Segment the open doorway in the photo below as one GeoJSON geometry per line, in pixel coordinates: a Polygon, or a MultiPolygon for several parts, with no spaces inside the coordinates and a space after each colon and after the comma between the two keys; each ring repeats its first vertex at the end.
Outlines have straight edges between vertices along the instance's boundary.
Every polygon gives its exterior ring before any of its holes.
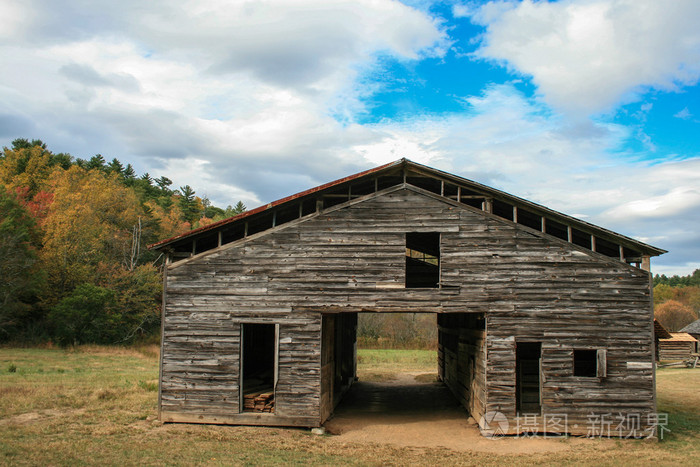
{"type": "MultiPolygon", "coordinates": [[[[482,409],[473,411],[474,407],[482,407],[484,398],[484,313],[360,313],[357,322],[357,380],[348,390],[326,426],[331,432],[364,426],[430,422],[444,420],[466,421],[471,413],[478,420],[482,409]]],[[[336,334],[326,327],[330,326],[324,316],[324,336],[336,334]]],[[[332,355],[325,353],[324,365],[331,365],[332,355]]],[[[330,403],[330,396],[325,403],[330,403]]]]}
{"type": "Polygon", "coordinates": [[[522,414],[539,414],[541,411],[541,387],[540,383],[541,365],[541,342],[518,342],[516,345],[516,403],[517,411],[522,414]]]}
{"type": "Polygon", "coordinates": [[[241,376],[242,399],[241,412],[275,413],[275,387],[277,379],[277,326],[273,324],[245,323],[241,325],[242,343],[241,376]]]}

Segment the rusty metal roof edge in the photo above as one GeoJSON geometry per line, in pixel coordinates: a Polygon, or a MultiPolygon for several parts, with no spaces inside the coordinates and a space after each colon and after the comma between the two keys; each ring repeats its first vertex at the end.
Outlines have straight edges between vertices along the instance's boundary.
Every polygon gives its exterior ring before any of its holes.
{"type": "Polygon", "coordinates": [[[172,237],[155,243],[148,246],[149,249],[159,249],[175,242],[227,225],[277,206],[336,186],[359,178],[403,165],[407,167],[411,166],[460,183],[470,185],[479,190],[502,196],[547,213],[552,213],[574,223],[619,239],[658,255],[667,253],[667,251],[588,222],[551,209],[539,204],[469,179],[402,158],[395,161],[326,183],[280,199],[258,207],[240,214],[172,237]]]}
{"type": "Polygon", "coordinates": [[[303,191],[277,200],[247,211],[232,217],[218,221],[208,225],[197,228],[158,242],[148,245],[148,249],[158,249],[180,240],[233,223],[242,219],[280,205],[318,192],[367,175],[374,174],[383,170],[402,165],[408,162],[406,158],[401,159],[373,168],[323,184],[303,191]]]}

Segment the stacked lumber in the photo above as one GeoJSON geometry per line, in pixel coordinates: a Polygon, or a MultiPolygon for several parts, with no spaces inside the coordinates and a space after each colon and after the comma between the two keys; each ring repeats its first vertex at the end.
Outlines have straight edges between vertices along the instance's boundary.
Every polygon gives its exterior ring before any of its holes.
{"type": "Polygon", "coordinates": [[[244,411],[270,413],[274,413],[274,393],[270,392],[264,393],[256,393],[258,392],[244,395],[244,411]]]}

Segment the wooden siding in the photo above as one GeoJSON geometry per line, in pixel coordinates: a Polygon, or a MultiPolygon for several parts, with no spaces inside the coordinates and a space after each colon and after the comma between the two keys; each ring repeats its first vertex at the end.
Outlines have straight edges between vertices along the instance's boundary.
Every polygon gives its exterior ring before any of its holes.
{"type": "MultiPolygon", "coordinates": [[[[161,400],[163,417],[201,417],[235,423],[239,418],[238,394],[240,322],[267,322],[280,324],[279,382],[276,392],[276,413],[260,420],[260,424],[305,424],[312,427],[321,423],[321,311],[391,311],[396,312],[485,313],[487,324],[484,393],[470,400],[482,399],[486,410],[498,410],[514,416],[515,346],[517,339],[541,340],[545,373],[543,410],[557,410],[585,417],[589,412],[638,411],[644,416],[653,411],[652,349],[649,274],[551,236],[408,186],[359,199],[171,265],[168,274],[164,316],[161,400]],[[404,289],[405,232],[441,232],[441,289],[404,289]],[[605,348],[608,353],[608,378],[591,380],[571,376],[573,348],[605,348]]],[[[479,335],[472,335],[464,344],[477,345],[479,335]]]]}
{"type": "Polygon", "coordinates": [[[483,314],[474,314],[461,313],[438,315],[438,365],[440,378],[451,391],[462,406],[466,408],[471,416],[476,420],[480,420],[485,413],[486,389],[486,360],[485,341],[486,331],[477,323],[483,323],[483,314]]]}

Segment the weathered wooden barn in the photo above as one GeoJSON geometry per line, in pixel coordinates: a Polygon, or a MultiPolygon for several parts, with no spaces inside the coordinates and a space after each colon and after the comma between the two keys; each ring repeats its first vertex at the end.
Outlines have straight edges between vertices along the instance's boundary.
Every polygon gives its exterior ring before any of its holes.
{"type": "Polygon", "coordinates": [[[614,414],[635,425],[638,434],[651,427],[655,404],[654,341],[650,258],[665,251],[487,186],[403,159],[289,197],[151,246],[166,253],[159,402],[162,421],[318,427],[324,423],[355,378],[357,312],[407,312],[436,313],[439,332],[438,370],[440,378],[469,413],[483,425],[492,413],[501,412],[509,421],[508,433],[530,430],[591,434],[591,425],[614,414]]]}

